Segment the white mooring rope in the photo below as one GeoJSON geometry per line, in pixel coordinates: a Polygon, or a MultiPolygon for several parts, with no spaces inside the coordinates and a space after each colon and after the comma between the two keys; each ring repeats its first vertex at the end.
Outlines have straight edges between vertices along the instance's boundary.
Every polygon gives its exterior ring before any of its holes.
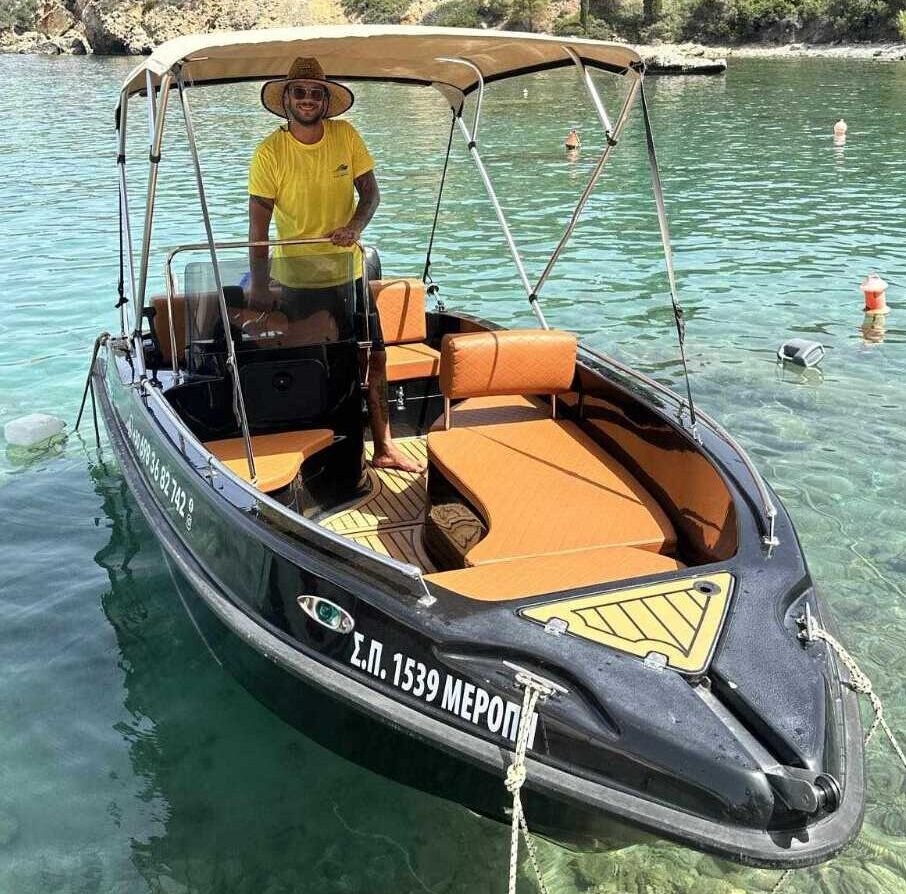
{"type": "MultiPolygon", "coordinates": [[[[859,667],[855,660],[840,642],[828,632],[817,625],[810,616],[806,616],[804,628],[801,637],[808,641],[816,639],[823,641],[834,651],[849,673],[849,680],[847,684],[854,692],[866,695],[870,700],[875,716],[864,738],[864,745],[868,746],[879,727],[884,731],[892,747],[904,768],[906,768],[906,756],[883,715],[883,705],[879,696],[875,693],[870,679],[859,667]]],[[[794,870],[788,869],[780,877],[772,889],[770,894],[778,894],[794,870]]]]}
{"type": "Polygon", "coordinates": [[[519,833],[521,829],[529,857],[536,876],[541,894],[548,894],[537,857],[536,851],[526,823],[521,800],[520,790],[526,779],[525,758],[529,736],[533,725],[536,704],[554,693],[554,689],[526,673],[519,672],[516,676],[516,682],[524,687],[524,694],[519,723],[514,758],[506,773],[505,786],[513,797],[511,830],[509,878],[508,894],[515,894],[519,843],[519,833]]]}
{"type": "Polygon", "coordinates": [[[869,698],[875,713],[874,718],[864,739],[864,745],[868,745],[879,727],[883,729],[902,765],[906,768],[906,756],[883,715],[883,706],[881,700],[874,691],[870,680],[847,651],[831,634],[816,625],[811,631],[811,636],[824,641],[832,648],[847,669],[850,676],[849,685],[855,692],[864,694],[869,698]]]}

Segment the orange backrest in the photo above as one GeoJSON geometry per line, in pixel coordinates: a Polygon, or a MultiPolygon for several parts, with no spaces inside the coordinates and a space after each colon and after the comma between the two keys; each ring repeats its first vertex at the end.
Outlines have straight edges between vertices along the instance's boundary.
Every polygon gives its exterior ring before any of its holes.
{"type": "Polygon", "coordinates": [[[381,325],[383,337],[386,344],[396,344],[425,341],[427,334],[425,312],[425,287],[422,281],[415,279],[396,279],[394,280],[372,280],[369,284],[381,325]]]}
{"type": "Polygon", "coordinates": [[[508,330],[444,335],[441,346],[440,387],[444,397],[453,399],[497,395],[553,395],[569,391],[574,377],[577,351],[577,338],[561,330],[526,330],[508,330]]]}
{"type": "MultiPolygon", "coordinates": [[[[157,310],[154,319],[154,327],[161,350],[164,362],[168,366],[172,364],[169,312],[167,298],[162,296],[151,298],[152,305],[157,310]]],[[[176,343],[180,364],[184,361],[184,357],[186,345],[186,319],[185,298],[177,296],[172,299],[174,315],[174,326],[176,343]]]]}

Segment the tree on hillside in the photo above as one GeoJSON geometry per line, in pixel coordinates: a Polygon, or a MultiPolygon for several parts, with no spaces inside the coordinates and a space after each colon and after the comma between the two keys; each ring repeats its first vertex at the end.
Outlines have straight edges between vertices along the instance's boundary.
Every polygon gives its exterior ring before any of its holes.
{"type": "Polygon", "coordinates": [[[510,24],[515,27],[521,27],[530,32],[534,32],[543,21],[548,7],[548,0],[513,0],[510,13],[510,24]]]}
{"type": "Polygon", "coordinates": [[[663,4],[662,0],[643,0],[643,24],[648,25],[654,24],[661,17],[663,4]]]}

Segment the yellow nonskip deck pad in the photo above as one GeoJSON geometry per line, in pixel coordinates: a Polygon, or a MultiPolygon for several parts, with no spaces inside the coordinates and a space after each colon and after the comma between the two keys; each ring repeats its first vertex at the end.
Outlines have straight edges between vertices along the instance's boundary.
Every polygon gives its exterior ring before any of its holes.
{"type": "Polygon", "coordinates": [[[666,657],[668,667],[687,674],[700,674],[707,668],[724,621],[735,582],[734,576],[725,571],[556,601],[521,610],[520,615],[544,624],[558,618],[568,626],[566,632],[641,658],[654,652],[666,657]]]}

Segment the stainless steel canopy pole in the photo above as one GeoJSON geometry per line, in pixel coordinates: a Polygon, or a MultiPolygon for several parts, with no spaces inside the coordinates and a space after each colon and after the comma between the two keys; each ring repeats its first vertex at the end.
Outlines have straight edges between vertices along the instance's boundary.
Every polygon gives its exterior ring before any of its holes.
{"type": "Polygon", "coordinates": [[[571,47],[566,46],[562,47],[572,60],[582,76],[583,83],[592,100],[599,118],[606,134],[610,135],[613,129],[610,121],[590,74],[584,63],[575,51],[571,47]]]}
{"type": "Polygon", "coordinates": [[[696,427],[696,417],[685,349],[685,325],[682,308],[680,307],[673,260],[673,253],[653,135],[643,86],[641,92],[641,100],[652,185],[657,211],[658,220],[663,249],[683,371],[686,385],[691,429],[693,434],[697,436],[696,427]]]}
{"type": "Polygon", "coordinates": [[[471,132],[462,119],[462,110],[456,115],[456,121],[466,141],[469,151],[482,179],[489,199],[494,209],[533,311],[541,327],[545,329],[549,328],[538,302],[537,297],[526,272],[524,265],[487,171],[484,166],[477,148],[476,137],[478,130],[484,86],[483,76],[479,68],[469,60],[461,58],[441,58],[437,61],[444,61],[463,65],[468,67],[476,73],[479,85],[479,93],[476,105],[476,112],[471,132]]]}
{"type": "Polygon", "coordinates": [[[237,358],[231,332],[228,308],[226,304],[216,247],[207,202],[199,156],[191,114],[181,70],[177,75],[179,96],[185,122],[188,141],[193,163],[207,240],[211,258],[221,317],[226,342],[227,364],[232,379],[233,401],[234,413],[240,426],[245,445],[249,474],[252,484],[256,483],[256,472],[253,451],[244,401],[239,381],[237,358]]]}
{"type": "MultiPolygon", "coordinates": [[[[136,294],[136,283],[133,245],[131,224],[129,214],[127,181],[126,176],[126,144],[128,95],[124,92],[120,99],[118,130],[118,156],[117,160],[120,207],[119,213],[125,239],[130,281],[130,296],[134,302],[136,294]]],[[[128,314],[128,306],[125,302],[120,308],[122,333],[123,337],[131,329],[128,314]]]]}
{"type": "Polygon", "coordinates": [[[595,102],[596,108],[600,108],[599,114],[605,129],[606,145],[578,202],[563,235],[534,287],[534,293],[539,293],[569,240],[577,224],[582,211],[599,179],[625,124],[641,84],[641,76],[633,71],[635,78],[625,99],[613,131],[607,129],[608,118],[593,83],[583,65],[579,63],[585,75],[585,84],[595,102]]]}
{"type": "Polygon", "coordinates": [[[146,83],[148,106],[149,140],[149,146],[153,143],[156,123],[156,118],[157,110],[151,71],[146,68],[146,83]]]}
{"type": "MultiPolygon", "coordinates": [[[[172,72],[168,72],[160,79],[160,97],[155,124],[154,135],[150,149],[150,166],[141,254],[138,291],[135,297],[134,320],[136,339],[141,338],[138,334],[141,326],[142,312],[146,295],[147,279],[154,208],[160,151],[169,93],[173,79],[172,72]]],[[[136,345],[136,354],[141,375],[145,374],[144,356],[140,345],[136,345]]]]}

